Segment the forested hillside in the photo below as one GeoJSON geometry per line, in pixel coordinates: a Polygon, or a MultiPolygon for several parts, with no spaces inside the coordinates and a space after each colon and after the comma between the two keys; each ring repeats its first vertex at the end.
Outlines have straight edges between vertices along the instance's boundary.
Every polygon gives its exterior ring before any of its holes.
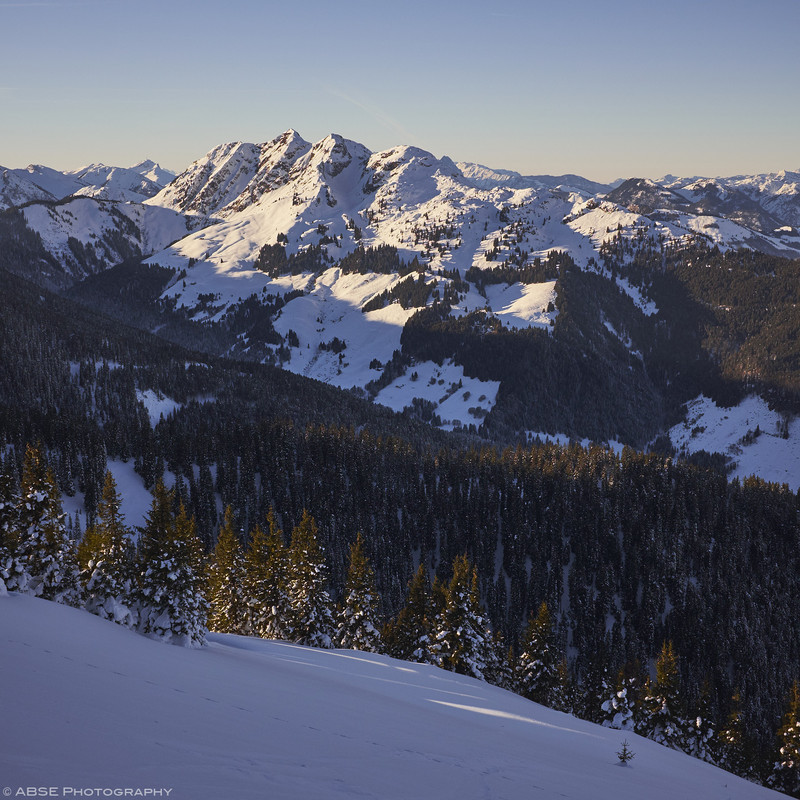
{"type": "Polygon", "coordinates": [[[519,653],[524,622],[544,601],[552,612],[555,642],[582,697],[625,667],[632,678],[656,660],[668,640],[678,656],[682,704],[690,709],[705,701],[718,726],[724,725],[738,696],[749,764],[762,764],[768,757],[800,656],[800,610],[795,589],[800,539],[796,495],[756,480],[727,483],[724,475],[625,449],[621,458],[600,448],[536,446],[505,449],[448,435],[339,391],[265,366],[202,357],[87,312],[7,274],[0,318],[3,358],[0,374],[0,435],[5,446],[4,471],[18,485],[26,443],[40,442],[63,493],[84,492],[90,521],[95,519],[108,458],[132,459],[148,488],[165,472],[175,476],[174,499],[193,517],[207,553],[216,542],[223,507],[232,506],[235,535],[243,547],[273,508],[278,526],[289,533],[309,511],[317,521],[334,601],[343,597],[351,546],[361,532],[364,552],[374,566],[382,620],[404,608],[407,584],[421,563],[429,577],[447,583],[463,555],[477,570],[476,588],[495,632],[519,653]],[[175,410],[153,426],[141,397],[149,389],[175,400],[175,410]]]}

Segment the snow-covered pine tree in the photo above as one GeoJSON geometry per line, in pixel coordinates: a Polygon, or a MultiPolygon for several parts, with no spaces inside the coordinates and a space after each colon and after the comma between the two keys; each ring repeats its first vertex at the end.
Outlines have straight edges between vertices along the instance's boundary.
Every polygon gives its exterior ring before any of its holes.
{"type": "Polygon", "coordinates": [[[78,558],[81,569],[81,579],[85,593],[84,606],[90,612],[128,627],[135,627],[138,621],[138,611],[135,593],[133,564],[134,550],[120,510],[121,502],[112,473],[107,470],[100,501],[98,501],[96,522],[86,530],[82,541],[78,548],[78,558]]]}
{"type": "Polygon", "coordinates": [[[378,653],[383,651],[378,615],[380,600],[375,584],[375,574],[366,557],[362,535],[358,533],[356,541],[351,545],[349,570],[342,605],[337,616],[337,628],[334,639],[337,647],[378,653]]]}
{"type": "Polygon", "coordinates": [[[478,586],[477,570],[472,567],[465,554],[454,558],[452,578],[446,589],[444,607],[437,618],[436,633],[432,649],[437,664],[445,669],[485,680],[489,671],[495,667],[491,633],[481,613],[478,586]]]}
{"type": "Polygon", "coordinates": [[[566,657],[562,656],[558,663],[557,668],[558,682],[554,692],[553,704],[553,708],[573,715],[578,704],[578,694],[577,689],[570,673],[568,662],[566,657]]]}
{"type": "Polygon", "coordinates": [[[773,769],[769,779],[769,785],[796,798],[800,798],[800,682],[795,680],[791,688],[789,707],[777,735],[778,741],[778,750],[773,769]]]}
{"type": "Polygon", "coordinates": [[[687,750],[688,722],[684,713],[681,695],[678,659],[671,641],[665,641],[656,663],[656,682],[650,686],[650,691],[644,696],[644,707],[645,715],[642,722],[644,735],[663,745],[679,750],[687,750]]]}
{"type": "Polygon", "coordinates": [[[740,775],[745,775],[748,769],[747,749],[745,739],[745,727],[741,707],[741,694],[737,688],[731,699],[731,708],[725,725],[717,734],[717,745],[719,756],[718,763],[722,768],[740,775]]]}
{"type": "Polygon", "coordinates": [[[249,634],[274,639],[289,639],[290,604],[287,583],[288,561],[288,550],[285,544],[282,531],[278,526],[272,507],[267,516],[267,533],[257,524],[251,535],[250,543],[244,559],[245,576],[244,581],[249,634]]]}
{"type": "Polygon", "coordinates": [[[153,497],[150,510],[141,529],[138,544],[138,557],[142,571],[146,570],[147,566],[163,549],[164,542],[172,535],[175,520],[174,509],[174,495],[165,485],[162,478],[158,478],[153,489],[153,497]]]}
{"type": "Polygon", "coordinates": [[[506,647],[505,640],[501,631],[496,631],[494,635],[492,645],[494,657],[491,665],[486,674],[487,682],[513,692],[517,692],[515,669],[516,660],[512,646],[506,647]]]}
{"type": "Polygon", "coordinates": [[[213,557],[209,566],[208,579],[208,595],[209,605],[208,628],[213,631],[227,633],[244,633],[246,628],[246,615],[247,607],[244,595],[244,567],[241,542],[237,533],[232,508],[227,506],[224,513],[223,521],[220,527],[213,557]]]}
{"type": "Polygon", "coordinates": [[[634,731],[634,709],[629,697],[630,679],[626,678],[625,671],[621,669],[615,686],[609,690],[609,697],[601,704],[602,717],[600,721],[603,726],[615,729],[630,731],[634,731]]]}
{"type": "Polygon", "coordinates": [[[204,590],[202,547],[197,537],[193,519],[189,518],[182,503],[176,517],[171,510],[172,494],[158,481],[153,502],[143,533],[147,533],[144,544],[149,559],[143,562],[139,590],[141,600],[139,630],[147,635],[182,646],[200,646],[205,642],[207,606],[204,590]]]}
{"type": "Polygon", "coordinates": [[[325,588],[327,573],[322,549],[319,543],[317,524],[305,509],[301,521],[292,531],[289,558],[289,578],[290,616],[288,634],[291,641],[309,646],[325,648],[332,647],[333,624],[332,602],[325,588]]]}
{"type": "Polygon", "coordinates": [[[604,652],[597,651],[590,656],[581,686],[580,701],[577,716],[596,723],[602,723],[606,716],[602,708],[604,704],[615,690],[613,681],[610,677],[606,658],[604,652]]]}
{"type": "Polygon", "coordinates": [[[707,678],[703,685],[696,714],[689,720],[688,737],[688,747],[687,752],[694,757],[712,763],[717,763],[716,748],[717,740],[712,708],[710,683],[707,678]]]}
{"type": "Polygon", "coordinates": [[[18,581],[16,576],[24,574],[24,568],[15,556],[18,546],[18,508],[20,500],[14,476],[10,469],[3,469],[0,473],[0,594],[6,593],[9,579],[16,585],[18,581]]]}
{"type": "Polygon", "coordinates": [[[558,683],[558,667],[559,655],[555,646],[553,627],[549,608],[543,600],[536,615],[531,614],[520,644],[520,653],[517,664],[517,679],[521,694],[531,700],[546,705],[552,705],[558,683]]]}
{"type": "Polygon", "coordinates": [[[435,663],[431,649],[433,620],[430,588],[425,566],[421,563],[409,584],[409,592],[407,601],[394,620],[387,624],[384,630],[384,640],[391,655],[402,660],[431,664],[435,663]]]}
{"type": "Polygon", "coordinates": [[[13,572],[9,571],[8,588],[29,593],[49,600],[72,605],[80,605],[81,597],[75,544],[67,536],[61,504],[61,495],[52,472],[47,466],[39,449],[28,446],[25,453],[17,521],[16,554],[18,562],[13,572]]]}

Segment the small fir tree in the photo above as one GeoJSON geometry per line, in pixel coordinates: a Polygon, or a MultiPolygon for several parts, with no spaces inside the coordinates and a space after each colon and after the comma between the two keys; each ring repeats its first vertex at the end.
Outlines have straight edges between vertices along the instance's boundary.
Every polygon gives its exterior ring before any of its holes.
{"type": "Polygon", "coordinates": [[[227,633],[244,633],[246,626],[246,601],[243,595],[243,586],[245,573],[240,539],[236,531],[234,517],[231,507],[227,505],[219,531],[213,558],[209,567],[208,588],[209,611],[208,626],[211,631],[227,633]]]}
{"type": "Polygon", "coordinates": [[[630,746],[627,740],[623,740],[620,751],[616,754],[621,764],[626,765],[634,758],[635,754],[630,750],[630,746]]]}
{"type": "Polygon", "coordinates": [[[546,705],[552,705],[558,683],[558,655],[555,648],[552,622],[547,604],[542,602],[536,615],[531,614],[520,645],[521,650],[517,665],[517,677],[522,695],[536,702],[546,705]]]}
{"type": "Polygon", "coordinates": [[[287,582],[288,560],[288,550],[285,544],[282,531],[278,526],[273,509],[270,509],[267,519],[267,533],[258,525],[254,528],[244,562],[245,576],[244,580],[249,634],[274,639],[288,639],[291,613],[287,582]]]}
{"type": "Polygon", "coordinates": [[[139,620],[134,587],[133,560],[133,549],[120,509],[121,503],[113,476],[107,470],[101,497],[97,507],[97,521],[88,528],[78,549],[78,558],[81,569],[80,574],[85,593],[84,607],[90,612],[128,627],[134,627],[139,620]]]}
{"type": "Polygon", "coordinates": [[[305,509],[300,524],[293,529],[289,556],[289,578],[288,585],[290,601],[289,638],[296,643],[315,647],[332,648],[333,620],[330,598],[325,588],[327,574],[323,552],[318,540],[318,530],[314,520],[305,509]]]}
{"type": "Polygon", "coordinates": [[[375,587],[375,575],[365,555],[362,535],[359,533],[355,542],[350,549],[350,562],[343,604],[338,615],[338,625],[335,637],[336,647],[379,653],[383,650],[378,621],[379,596],[375,587]]]}

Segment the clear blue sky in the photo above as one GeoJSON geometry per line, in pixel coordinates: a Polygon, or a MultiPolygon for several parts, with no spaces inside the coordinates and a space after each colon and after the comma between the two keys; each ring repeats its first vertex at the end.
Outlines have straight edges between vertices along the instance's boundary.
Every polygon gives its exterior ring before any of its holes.
{"type": "Polygon", "coordinates": [[[312,0],[302,3],[257,0],[0,0],[0,164],[12,168],[36,162],[66,170],[94,161],[126,166],[150,157],[177,171],[225,140],[267,141],[291,126],[312,142],[334,131],[376,150],[399,144],[414,144],[441,155],[532,174],[574,172],[599,180],[631,176],[724,175],[800,168],[800,0],[675,0],[655,3],[649,0],[461,2],[354,0],[312,0]]]}

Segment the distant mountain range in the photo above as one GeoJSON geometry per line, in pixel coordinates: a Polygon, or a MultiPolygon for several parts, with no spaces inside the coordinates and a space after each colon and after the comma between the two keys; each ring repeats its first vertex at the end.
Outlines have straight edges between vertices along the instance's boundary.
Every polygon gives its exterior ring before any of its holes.
{"type": "MultiPolygon", "coordinates": [[[[605,185],[575,175],[533,176],[453,160],[405,145],[378,152],[335,134],[312,144],[292,130],[262,144],[236,142],[219,145],[176,176],[148,160],[128,169],[93,165],[67,174],[41,166],[0,170],[0,208],[17,208],[52,258],[47,269],[20,265],[18,273],[90,304],[121,290],[114,264],[134,262],[170,271],[148,313],[176,314],[205,332],[221,326],[237,340],[229,355],[272,362],[293,372],[366,395],[393,408],[419,414],[447,429],[472,427],[495,439],[545,435],[644,445],[678,421],[674,408],[714,388],[698,378],[683,381],[675,364],[665,373],[653,360],[663,325],[687,328],[665,298],[655,278],[679,251],[731,253],[741,249],[783,261],[800,257],[800,172],[719,178],[634,178],[605,185]],[[496,341],[520,359],[514,368],[484,351],[496,341]],[[593,413],[592,392],[615,396],[593,413]],[[92,277],[108,272],[102,286],[92,277]]],[[[758,368],[740,387],[764,393],[758,368]]],[[[712,358],[699,331],[695,358],[712,358]]],[[[695,310],[690,327],[702,325],[695,310]]]]}

